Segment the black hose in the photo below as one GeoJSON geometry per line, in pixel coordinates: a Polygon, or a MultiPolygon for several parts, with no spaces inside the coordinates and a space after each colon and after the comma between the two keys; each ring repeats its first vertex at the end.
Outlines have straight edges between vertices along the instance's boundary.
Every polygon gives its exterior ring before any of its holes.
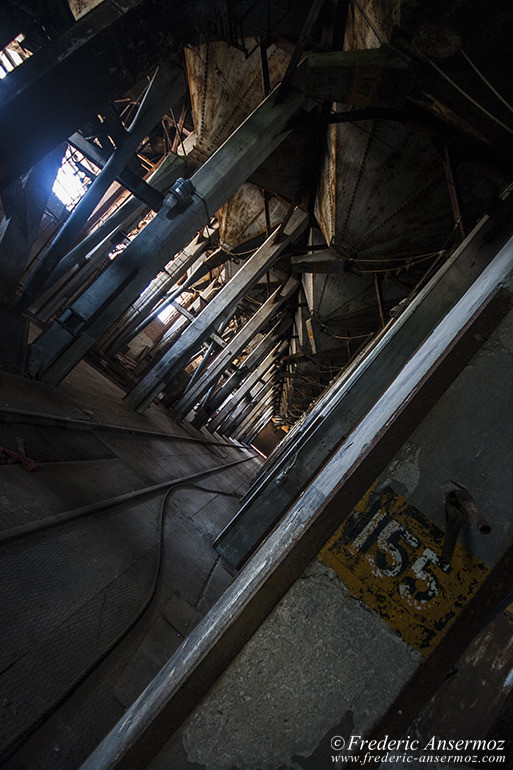
{"type": "MultiPolygon", "coordinates": [[[[19,737],[5,749],[0,758],[4,762],[16,753],[30,738],[79,688],[85,681],[127,637],[148,610],[156,595],[162,571],[164,549],[165,515],[166,506],[171,492],[184,487],[201,488],[192,483],[186,482],[178,482],[167,489],[161,500],[158,517],[158,528],[159,534],[157,563],[149,593],[142,607],[120,634],[107,648],[79,677],[56,702],[52,703],[51,707],[43,714],[19,737]]],[[[220,494],[233,494],[218,490],[205,489],[204,491],[220,494]]],[[[216,470],[222,470],[224,466],[216,470]]]]}

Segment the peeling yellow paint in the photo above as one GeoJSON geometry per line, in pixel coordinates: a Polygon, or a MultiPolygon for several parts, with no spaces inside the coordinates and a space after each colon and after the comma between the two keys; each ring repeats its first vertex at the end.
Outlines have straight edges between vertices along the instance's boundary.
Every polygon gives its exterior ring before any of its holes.
{"type": "Polygon", "coordinates": [[[446,632],[461,610],[478,588],[488,573],[488,568],[475,555],[457,543],[450,568],[443,564],[439,558],[445,533],[423,513],[389,487],[376,491],[376,483],[367,492],[347,519],[319,554],[319,561],[332,568],[354,596],[362,600],[381,617],[407,642],[425,655],[429,654],[446,632]]]}

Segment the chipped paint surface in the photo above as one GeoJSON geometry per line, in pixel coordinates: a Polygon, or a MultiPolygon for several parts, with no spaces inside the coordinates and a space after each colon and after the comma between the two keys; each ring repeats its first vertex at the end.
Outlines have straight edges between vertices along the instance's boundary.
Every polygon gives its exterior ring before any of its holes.
{"type": "Polygon", "coordinates": [[[411,443],[407,442],[404,447],[402,458],[391,463],[387,472],[387,480],[382,486],[390,484],[389,479],[393,479],[394,484],[399,483],[404,489],[400,490],[407,496],[410,496],[416,489],[419,485],[420,477],[419,458],[421,447],[411,443]]]}
{"type": "Polygon", "coordinates": [[[334,570],[353,595],[361,599],[393,628],[403,639],[425,655],[429,654],[440,640],[463,607],[477,590],[487,574],[488,568],[469,551],[457,543],[451,567],[444,566],[439,559],[445,533],[423,513],[388,486],[378,491],[373,486],[361,500],[352,513],[320,553],[319,560],[334,570]]]}

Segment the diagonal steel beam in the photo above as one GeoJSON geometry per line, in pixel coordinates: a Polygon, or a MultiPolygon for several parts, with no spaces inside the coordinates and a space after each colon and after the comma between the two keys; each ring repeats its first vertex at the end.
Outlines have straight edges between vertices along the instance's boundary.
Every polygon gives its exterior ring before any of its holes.
{"type": "Polygon", "coordinates": [[[30,253],[36,239],[47,202],[65,151],[65,146],[61,145],[37,163],[23,180],[16,180],[1,192],[4,216],[2,231],[0,238],[0,267],[2,271],[2,285],[0,289],[0,300],[15,301],[17,288],[25,270],[30,253]]]}
{"type": "Polygon", "coordinates": [[[275,291],[261,306],[224,349],[216,357],[209,366],[207,371],[189,388],[185,392],[173,411],[173,415],[177,417],[184,417],[196,403],[197,404],[228,367],[242,352],[254,337],[258,333],[277,311],[294,293],[298,287],[296,279],[289,279],[286,284],[275,291]]]}
{"type": "Polygon", "coordinates": [[[272,400],[272,392],[274,384],[272,373],[264,383],[259,383],[253,392],[251,392],[247,403],[239,414],[235,415],[228,428],[222,434],[236,438],[239,432],[252,420],[258,416],[268,401],[272,400]]]}
{"type": "MultiPolygon", "coordinates": [[[[90,233],[76,246],[63,257],[52,272],[48,285],[54,284],[75,266],[81,264],[103,241],[105,254],[116,244],[116,237],[120,240],[147,214],[149,207],[134,196],[130,196],[101,224],[90,233]]],[[[176,179],[184,173],[187,167],[185,159],[170,152],[148,179],[148,183],[161,193],[166,192],[176,179]]]]}
{"type": "Polygon", "coordinates": [[[190,242],[195,233],[209,221],[213,215],[286,137],[288,121],[306,104],[303,94],[292,88],[278,105],[272,92],[261,104],[191,178],[195,192],[183,209],[178,211],[165,204],[159,213],[67,311],[31,345],[30,374],[52,384],[58,383],[134,301],[171,258],[190,242]]]}
{"type": "Polygon", "coordinates": [[[232,396],[231,396],[208,424],[209,431],[223,431],[223,424],[233,415],[248,392],[259,380],[263,381],[265,376],[276,360],[283,353],[286,348],[286,342],[282,342],[276,344],[272,350],[264,359],[256,369],[249,374],[232,396]]]}
{"type": "Polygon", "coordinates": [[[313,477],[345,438],[354,431],[374,402],[399,373],[404,364],[482,272],[508,238],[510,231],[508,220],[513,203],[510,199],[492,220],[486,216],[477,224],[473,231],[403,313],[376,338],[362,363],[363,353],[341,374],[308,415],[288,435],[248,493],[238,514],[216,541],[217,550],[233,565],[243,562],[299,495],[305,484],[305,480],[313,477]]]}
{"type": "Polygon", "coordinates": [[[285,247],[299,236],[307,226],[308,216],[297,208],[280,234],[281,227],[276,230],[253,255],[242,266],[235,275],[191,324],[167,353],[153,367],[126,398],[128,405],[142,412],[173,378],[182,367],[186,358],[199,349],[202,344],[223,320],[232,315],[237,305],[250,288],[272,267],[285,247]]]}
{"type": "Polygon", "coordinates": [[[259,423],[267,412],[272,412],[273,404],[273,397],[272,395],[273,383],[271,379],[257,396],[258,402],[243,418],[233,431],[229,435],[237,440],[244,440],[244,437],[249,434],[253,427],[259,423]]]}
{"type": "MultiPolygon", "coordinates": [[[[222,386],[207,402],[206,407],[210,416],[221,407],[224,409],[225,401],[230,400],[230,396],[245,380],[245,378],[257,368],[263,360],[279,342],[282,337],[292,324],[292,319],[290,315],[286,315],[274,325],[272,329],[262,338],[258,344],[242,363],[230,376],[222,386]]],[[[219,424],[215,417],[211,425],[215,425],[219,424]]]]}
{"type": "Polygon", "coordinates": [[[266,362],[265,369],[263,365],[258,369],[258,373],[253,373],[252,381],[245,387],[238,400],[229,413],[224,415],[222,429],[218,432],[228,435],[228,432],[233,432],[244,416],[248,414],[254,406],[254,400],[255,396],[263,386],[267,385],[273,376],[275,367],[274,366],[275,362],[274,357],[270,356],[270,362],[266,362]]]}
{"type": "Polygon", "coordinates": [[[168,305],[168,296],[175,285],[202,256],[204,252],[212,246],[212,240],[219,230],[217,226],[207,229],[207,237],[204,237],[204,229],[181,251],[165,269],[166,278],[158,289],[151,283],[138,299],[132,312],[128,311],[116,326],[103,338],[102,346],[110,355],[115,355],[164,310],[168,305]]]}
{"type": "Polygon", "coordinates": [[[157,70],[144,96],[133,120],[120,143],[61,229],[49,248],[30,275],[23,288],[24,295],[22,307],[29,307],[51,278],[53,272],[112,183],[116,179],[135,153],[143,139],[162,117],[169,105],[174,103],[184,94],[185,86],[182,69],[175,65],[161,64],[157,70]]]}

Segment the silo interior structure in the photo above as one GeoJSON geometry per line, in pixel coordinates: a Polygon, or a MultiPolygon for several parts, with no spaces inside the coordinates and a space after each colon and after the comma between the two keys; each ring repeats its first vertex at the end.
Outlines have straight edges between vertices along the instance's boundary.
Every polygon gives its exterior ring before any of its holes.
{"type": "Polygon", "coordinates": [[[492,764],[513,767],[513,418],[510,395],[513,384],[513,6],[506,0],[229,0],[7,0],[0,9],[0,499],[1,521],[0,764],[7,770],[146,768],[150,770],[317,770],[340,765],[468,770],[492,764]]]}

